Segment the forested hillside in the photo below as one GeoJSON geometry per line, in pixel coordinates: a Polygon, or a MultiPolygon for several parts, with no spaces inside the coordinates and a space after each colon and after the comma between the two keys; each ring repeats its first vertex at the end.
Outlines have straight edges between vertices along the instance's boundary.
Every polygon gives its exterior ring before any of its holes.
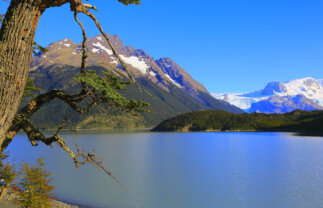
{"type": "Polygon", "coordinates": [[[261,113],[243,114],[233,114],[228,112],[222,111],[206,110],[208,111],[200,111],[187,113],[165,120],[153,129],[155,131],[286,131],[309,132],[323,132],[323,111],[310,111],[312,112],[298,110],[284,114],[265,114],[261,113]]]}

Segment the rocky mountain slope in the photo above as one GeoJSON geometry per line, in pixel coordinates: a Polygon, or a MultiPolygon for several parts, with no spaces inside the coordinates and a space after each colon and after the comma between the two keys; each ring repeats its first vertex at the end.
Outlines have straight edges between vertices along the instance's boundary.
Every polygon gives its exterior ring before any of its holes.
{"type": "Polygon", "coordinates": [[[223,100],[244,110],[247,112],[280,113],[290,112],[297,109],[305,110],[309,111],[314,110],[323,110],[323,80],[316,79],[312,78],[303,78],[284,83],[278,82],[277,81],[268,83],[264,89],[258,90],[248,93],[217,94],[213,94],[215,98],[223,100]]]}
{"type": "MultiPolygon", "coordinates": [[[[151,113],[144,113],[144,122],[130,119],[131,126],[136,126],[140,125],[149,126],[156,124],[162,120],[175,115],[186,112],[204,109],[215,109],[224,110],[236,113],[244,112],[242,110],[224,101],[213,98],[203,85],[193,79],[189,74],[170,58],[162,58],[155,60],[142,50],[138,50],[128,46],[124,46],[118,36],[109,35],[112,43],[125,63],[128,65],[130,72],[134,77],[143,90],[141,92],[134,86],[130,87],[125,93],[125,97],[143,100],[151,104],[152,109],[151,113]]],[[[79,72],[81,56],[81,44],[77,44],[68,39],[52,43],[47,47],[48,51],[46,53],[35,56],[32,60],[30,77],[35,81],[36,86],[40,87],[44,91],[55,89],[62,89],[71,92],[77,92],[80,86],[71,79],[79,72]]],[[[60,122],[66,114],[79,125],[80,128],[92,128],[111,127],[108,125],[119,126],[125,119],[118,118],[116,122],[111,120],[111,116],[102,115],[99,111],[91,112],[90,117],[82,117],[73,112],[70,108],[57,100],[47,106],[34,116],[34,120],[41,126],[45,123],[53,126],[60,122]],[[60,112],[50,117],[49,113],[60,112]]],[[[89,39],[86,44],[87,50],[89,56],[88,61],[89,68],[98,72],[107,71],[125,78],[127,74],[121,69],[118,61],[113,55],[111,50],[101,35],[97,36],[89,39]]]]}

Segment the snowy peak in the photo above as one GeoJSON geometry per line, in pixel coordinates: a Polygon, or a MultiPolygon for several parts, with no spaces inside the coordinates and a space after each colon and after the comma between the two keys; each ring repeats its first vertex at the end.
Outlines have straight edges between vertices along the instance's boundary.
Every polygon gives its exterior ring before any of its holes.
{"type": "Polygon", "coordinates": [[[305,110],[308,111],[319,110],[323,110],[323,106],[318,105],[318,104],[310,99],[309,99],[302,95],[290,96],[283,96],[281,97],[277,95],[275,95],[265,100],[259,101],[261,102],[252,103],[250,109],[248,109],[248,112],[252,113],[252,112],[273,113],[284,113],[293,111],[297,109],[305,110]]]}
{"type": "Polygon", "coordinates": [[[258,97],[271,96],[278,93],[283,93],[287,91],[287,90],[283,83],[276,81],[275,81],[267,84],[264,89],[259,90],[252,92],[243,94],[242,96],[247,97],[258,97]]]}
{"type": "Polygon", "coordinates": [[[309,110],[322,109],[323,103],[323,90],[322,79],[320,80],[309,77],[307,78],[298,79],[283,83],[277,81],[268,83],[263,89],[248,93],[215,94],[214,95],[215,98],[225,100],[231,104],[241,108],[248,112],[280,113],[289,112],[296,109],[309,110]]]}
{"type": "Polygon", "coordinates": [[[68,39],[63,39],[63,40],[56,42],[53,43],[49,45],[50,48],[57,47],[61,49],[62,48],[76,47],[74,46],[76,45],[72,40],[68,39]]]}
{"type": "Polygon", "coordinates": [[[285,86],[281,83],[277,81],[273,82],[271,82],[266,85],[266,86],[262,91],[262,95],[264,96],[268,96],[278,93],[285,93],[287,90],[285,86]]]}
{"type": "Polygon", "coordinates": [[[323,105],[323,87],[319,82],[319,81],[313,78],[306,78],[302,79],[299,79],[288,82],[284,84],[286,86],[288,95],[296,95],[301,94],[311,99],[318,99],[321,105],[323,105]]]}

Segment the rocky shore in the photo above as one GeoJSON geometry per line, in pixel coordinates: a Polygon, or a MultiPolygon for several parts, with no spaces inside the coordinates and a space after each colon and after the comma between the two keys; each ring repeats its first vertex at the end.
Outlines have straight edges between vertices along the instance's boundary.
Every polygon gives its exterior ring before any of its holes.
{"type": "MultiPolygon", "coordinates": [[[[3,200],[0,201],[0,207],[3,208],[20,208],[20,206],[15,202],[17,198],[17,195],[11,191],[8,191],[4,197],[3,200]]],[[[81,208],[81,207],[64,203],[56,200],[54,200],[52,201],[53,205],[52,208],[81,208]]]]}

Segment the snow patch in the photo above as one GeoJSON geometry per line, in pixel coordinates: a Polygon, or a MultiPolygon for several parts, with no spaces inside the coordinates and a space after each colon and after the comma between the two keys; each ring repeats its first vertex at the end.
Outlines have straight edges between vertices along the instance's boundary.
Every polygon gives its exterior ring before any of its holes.
{"type": "Polygon", "coordinates": [[[92,50],[93,53],[98,53],[96,52],[100,51],[100,49],[94,48],[92,50]]]}
{"type": "Polygon", "coordinates": [[[244,110],[246,110],[250,108],[252,104],[260,101],[268,99],[270,97],[257,97],[259,98],[251,97],[243,97],[243,93],[233,93],[231,94],[212,94],[214,98],[215,97],[217,99],[223,100],[230,103],[230,104],[240,108],[244,110]]]}
{"type": "Polygon", "coordinates": [[[276,93],[280,96],[291,96],[302,95],[312,100],[317,100],[319,105],[323,105],[323,87],[318,80],[309,77],[309,78],[298,79],[285,83],[283,83],[287,89],[287,93],[276,93]]]}
{"type": "Polygon", "coordinates": [[[117,60],[114,60],[109,63],[114,64],[117,66],[119,64],[117,60]]]}
{"type": "Polygon", "coordinates": [[[100,42],[102,39],[102,37],[98,36],[97,37],[97,38],[100,42]]]}
{"type": "Polygon", "coordinates": [[[171,81],[172,85],[173,84],[180,88],[182,88],[182,87],[178,82],[173,79],[167,74],[164,75],[171,81]]]}
{"type": "Polygon", "coordinates": [[[70,47],[71,44],[64,44],[64,46],[69,47],[70,47]]]}
{"type": "Polygon", "coordinates": [[[318,81],[321,86],[323,86],[323,79],[319,79],[318,81]]]}
{"type": "Polygon", "coordinates": [[[127,57],[123,55],[120,55],[120,57],[125,63],[129,64],[133,67],[137,69],[144,74],[146,74],[147,70],[150,68],[147,64],[142,58],[137,58],[139,57],[133,56],[127,57]]]}
{"type": "Polygon", "coordinates": [[[112,61],[108,62],[117,66],[119,63],[116,59],[115,57],[109,57],[113,60],[112,61]]]}
{"type": "Polygon", "coordinates": [[[113,54],[112,50],[108,49],[101,44],[100,42],[97,42],[92,45],[96,47],[99,49],[103,50],[109,55],[113,55],[113,54]]]}
{"type": "Polygon", "coordinates": [[[154,71],[150,71],[149,74],[152,76],[156,77],[157,75],[154,71]]]}

